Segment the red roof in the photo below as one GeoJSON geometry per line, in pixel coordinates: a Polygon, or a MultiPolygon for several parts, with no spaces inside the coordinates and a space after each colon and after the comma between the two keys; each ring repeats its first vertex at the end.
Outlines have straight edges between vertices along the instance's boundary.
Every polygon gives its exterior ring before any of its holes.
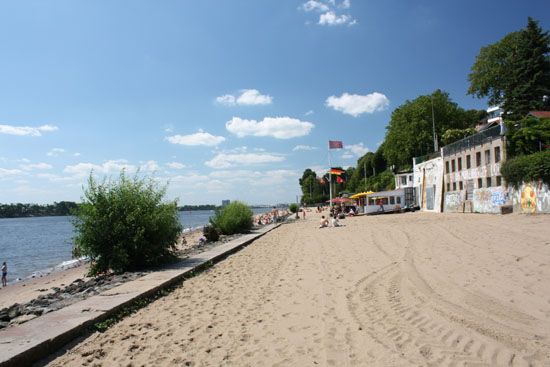
{"type": "Polygon", "coordinates": [[[529,114],[535,117],[540,118],[550,118],[550,111],[531,111],[529,114]]]}

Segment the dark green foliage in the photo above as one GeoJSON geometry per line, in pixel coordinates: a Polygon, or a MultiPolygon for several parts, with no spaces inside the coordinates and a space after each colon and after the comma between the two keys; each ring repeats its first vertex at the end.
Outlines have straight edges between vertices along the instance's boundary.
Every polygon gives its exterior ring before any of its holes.
{"type": "Polygon", "coordinates": [[[39,216],[64,216],[71,215],[73,210],[75,210],[78,204],[66,201],[59,202],[55,202],[52,204],[41,205],[37,204],[24,204],[20,203],[14,204],[0,204],[0,218],[32,217],[39,216]]]}
{"type": "Polygon", "coordinates": [[[214,210],[218,207],[216,205],[208,204],[205,204],[201,205],[184,205],[178,208],[179,211],[189,211],[208,210],[214,210]]]}
{"type": "Polygon", "coordinates": [[[293,203],[289,205],[289,211],[292,213],[296,213],[298,210],[298,205],[295,203],[293,203]]]}
{"type": "Polygon", "coordinates": [[[465,129],[449,129],[444,132],[441,138],[443,145],[447,145],[464,138],[471,135],[475,134],[477,131],[473,128],[467,128],[465,129]]]}
{"type": "Polygon", "coordinates": [[[544,96],[550,95],[550,59],[548,54],[550,50],[550,37],[548,32],[542,30],[534,19],[528,18],[527,28],[509,34],[497,42],[482,48],[479,53],[469,75],[470,85],[468,93],[480,97],[489,97],[489,103],[493,105],[501,105],[506,117],[514,119],[524,117],[530,110],[550,110],[550,101],[544,100],[544,96]]]}
{"type": "Polygon", "coordinates": [[[509,143],[508,152],[511,157],[518,155],[535,153],[544,149],[550,145],[550,119],[540,119],[532,116],[528,116],[517,122],[510,121],[506,121],[507,133],[507,138],[509,143]]]}
{"type": "Polygon", "coordinates": [[[550,151],[545,151],[527,155],[523,155],[510,159],[503,163],[501,170],[502,177],[510,184],[517,188],[523,182],[536,181],[541,180],[546,183],[550,184],[550,151]]]}
{"type": "Polygon", "coordinates": [[[153,179],[127,178],[123,171],[117,181],[110,180],[97,183],[91,174],[84,193],[83,202],[79,207],[74,221],[76,232],[74,253],[81,256],[88,256],[91,260],[90,273],[95,274],[111,269],[116,272],[139,269],[160,264],[174,256],[176,240],[182,229],[178,216],[176,202],[162,203],[166,187],[159,188],[153,179]]]}
{"type": "Polygon", "coordinates": [[[407,101],[392,112],[391,120],[386,128],[387,130],[383,147],[383,153],[388,166],[394,166],[395,171],[409,169],[412,165],[412,158],[434,152],[433,136],[432,101],[435,120],[435,129],[438,140],[438,146],[441,146],[441,138],[444,132],[449,129],[465,129],[475,126],[483,112],[474,110],[466,111],[453,102],[447,93],[440,90],[437,90],[430,95],[420,96],[411,101],[407,101]]]}
{"type": "Polygon", "coordinates": [[[316,173],[312,170],[308,168],[304,172],[301,179],[299,179],[299,183],[301,187],[302,193],[302,202],[310,205],[328,200],[329,194],[328,178],[323,180],[323,177],[317,177],[316,173]]]}
{"type": "Polygon", "coordinates": [[[210,224],[203,227],[203,234],[207,241],[212,242],[218,241],[219,237],[219,233],[217,229],[212,225],[210,224]]]}
{"type": "Polygon", "coordinates": [[[245,233],[249,232],[253,225],[253,213],[249,206],[244,203],[235,200],[228,205],[216,211],[216,213],[210,220],[211,224],[220,231],[221,234],[228,235],[239,233],[245,233]]]}

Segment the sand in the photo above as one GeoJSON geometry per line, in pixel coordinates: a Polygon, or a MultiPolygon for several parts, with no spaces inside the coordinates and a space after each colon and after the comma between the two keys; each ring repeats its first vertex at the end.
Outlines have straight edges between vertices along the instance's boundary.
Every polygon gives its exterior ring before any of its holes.
{"type": "Polygon", "coordinates": [[[500,365],[505,366],[550,365],[550,216],[437,214],[419,213],[350,218],[341,221],[346,227],[317,229],[319,215],[308,212],[306,220],[283,225],[207,271],[182,283],[175,291],[126,318],[103,333],[92,334],[49,362],[55,366],[103,365],[278,366],[351,366],[500,365]]]}

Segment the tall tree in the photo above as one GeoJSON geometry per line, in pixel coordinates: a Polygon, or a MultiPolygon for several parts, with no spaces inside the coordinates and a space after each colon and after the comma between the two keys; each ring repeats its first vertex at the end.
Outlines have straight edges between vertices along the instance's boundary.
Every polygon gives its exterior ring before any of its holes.
{"type": "Polygon", "coordinates": [[[441,146],[441,138],[446,129],[463,129],[474,126],[479,120],[471,121],[482,114],[480,111],[466,111],[451,100],[447,92],[437,90],[430,95],[420,96],[411,101],[407,101],[393,111],[387,130],[382,150],[388,166],[393,166],[394,170],[408,169],[412,167],[412,158],[434,152],[433,136],[432,103],[433,105],[433,115],[435,122],[435,131],[439,146],[441,146]]]}
{"type": "Polygon", "coordinates": [[[489,104],[502,106],[506,116],[519,119],[532,110],[550,110],[550,37],[547,31],[543,31],[536,21],[529,17],[526,28],[509,34],[496,43],[481,48],[469,75],[470,84],[468,93],[480,98],[489,97],[489,104]]]}

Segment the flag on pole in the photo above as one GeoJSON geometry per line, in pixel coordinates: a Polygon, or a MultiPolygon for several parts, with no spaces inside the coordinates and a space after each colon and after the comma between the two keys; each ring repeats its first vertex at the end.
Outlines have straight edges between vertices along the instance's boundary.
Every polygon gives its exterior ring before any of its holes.
{"type": "Polygon", "coordinates": [[[342,149],[343,147],[343,142],[341,141],[335,141],[329,140],[329,149],[342,149]]]}
{"type": "Polygon", "coordinates": [[[345,171],[341,169],[336,168],[332,168],[329,170],[329,174],[334,175],[338,175],[338,176],[344,173],[345,173],[345,171]]]}
{"type": "Polygon", "coordinates": [[[337,183],[343,183],[346,181],[340,176],[341,175],[337,176],[337,183]]]}

